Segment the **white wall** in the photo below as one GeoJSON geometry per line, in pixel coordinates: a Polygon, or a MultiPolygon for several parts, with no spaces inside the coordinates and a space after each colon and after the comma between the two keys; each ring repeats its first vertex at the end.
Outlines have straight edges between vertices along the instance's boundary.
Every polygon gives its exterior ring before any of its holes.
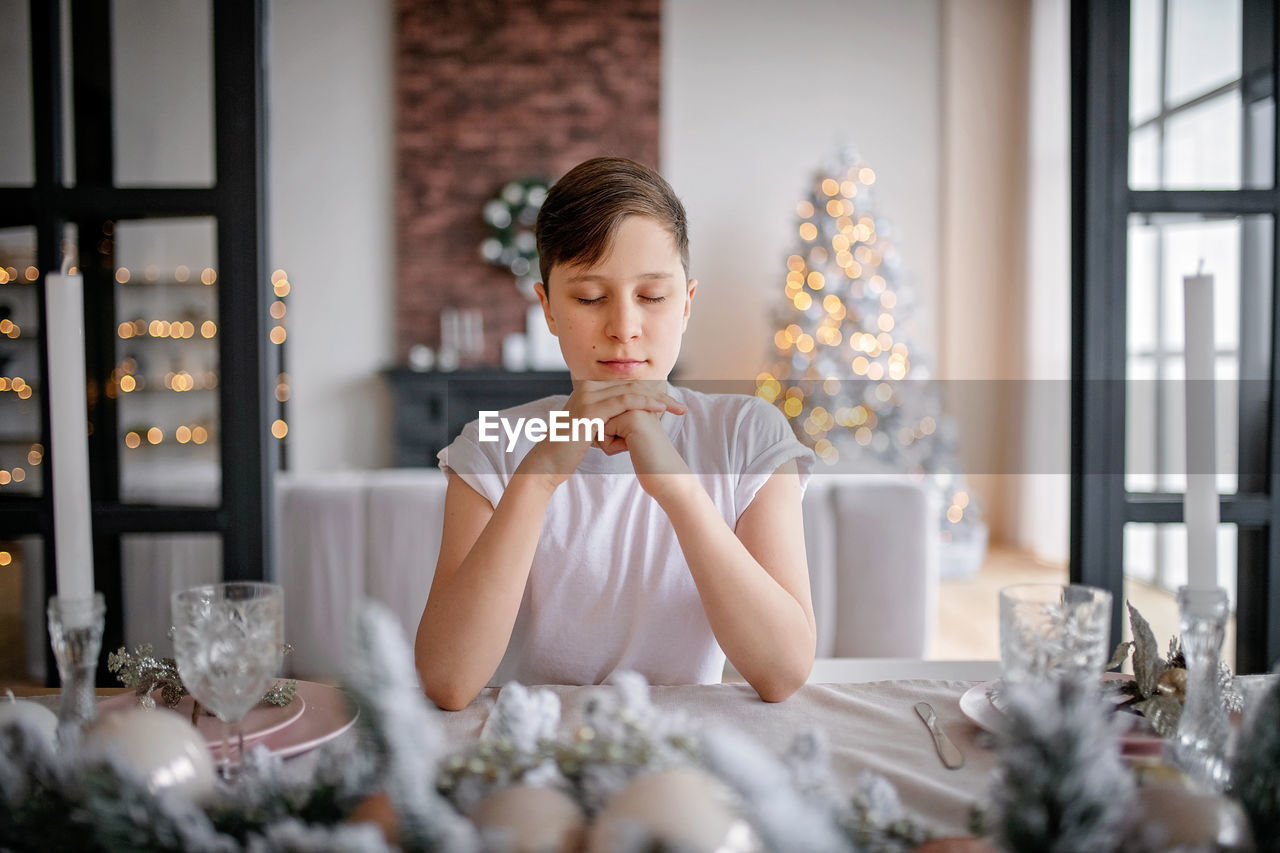
{"type": "Polygon", "coordinates": [[[916,286],[918,343],[935,352],[933,311],[938,270],[940,121],[939,6],[937,0],[891,3],[878,0],[798,0],[786,3],[744,3],[733,0],[666,0],[663,10],[661,169],[686,205],[690,221],[691,267],[700,285],[680,362],[683,377],[703,379],[753,379],[772,350],[772,310],[781,298],[786,256],[791,252],[796,202],[806,195],[814,172],[844,145],[851,146],[877,170],[877,199],[883,216],[897,227],[906,281],[916,286]]]}
{"type": "MultiPolygon", "coordinates": [[[[1029,94],[1028,231],[1028,254],[1025,274],[1026,378],[1036,384],[1036,393],[1065,396],[1070,377],[1070,148],[1068,59],[1069,5],[1067,0],[1033,0],[1031,11],[1031,69],[1029,94]]],[[[1046,562],[1065,565],[1069,556],[1069,423],[1047,417],[1044,406],[1026,412],[1022,434],[1023,456],[1032,475],[1024,480],[1018,504],[1016,540],[1046,562]]]]}
{"type": "Polygon", "coordinates": [[[1030,12],[1026,0],[967,0],[943,4],[943,155],[941,175],[942,245],[942,286],[938,292],[940,375],[955,402],[950,405],[959,430],[959,455],[971,489],[981,498],[984,518],[994,540],[1010,540],[1022,470],[1018,450],[1023,420],[1013,404],[1025,374],[1024,349],[1026,288],[1027,120],[1030,12]]]}
{"type": "Polygon", "coordinates": [[[394,173],[393,2],[352,3],[347,0],[271,0],[269,7],[269,179],[270,265],[286,269],[290,275],[288,359],[293,391],[290,406],[290,468],[301,471],[379,467],[390,461],[390,398],[378,373],[393,360],[395,270],[394,173]]]}

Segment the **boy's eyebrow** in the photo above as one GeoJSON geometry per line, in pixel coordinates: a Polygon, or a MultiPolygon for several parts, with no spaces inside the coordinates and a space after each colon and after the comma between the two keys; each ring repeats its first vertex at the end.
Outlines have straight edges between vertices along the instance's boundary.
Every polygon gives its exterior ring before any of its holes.
{"type": "MultiPolygon", "coordinates": [[[[610,277],[588,272],[570,275],[567,280],[570,283],[585,282],[608,281],[610,277]]],[[[645,273],[637,276],[637,280],[654,280],[669,279],[673,278],[672,273],[663,271],[645,273]]]]}

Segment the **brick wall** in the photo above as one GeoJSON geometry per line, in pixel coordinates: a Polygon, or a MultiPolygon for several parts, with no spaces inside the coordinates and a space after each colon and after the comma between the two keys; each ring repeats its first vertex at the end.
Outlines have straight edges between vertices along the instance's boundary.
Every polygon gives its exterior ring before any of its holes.
{"type": "Polygon", "coordinates": [[[659,0],[397,0],[397,227],[398,231],[397,342],[401,361],[412,344],[439,345],[439,310],[448,306],[483,309],[487,364],[499,362],[501,336],[523,330],[528,302],[517,292],[510,272],[481,260],[478,247],[488,233],[480,208],[507,181],[536,174],[553,180],[582,160],[607,153],[658,166],[660,42],[659,0]]]}

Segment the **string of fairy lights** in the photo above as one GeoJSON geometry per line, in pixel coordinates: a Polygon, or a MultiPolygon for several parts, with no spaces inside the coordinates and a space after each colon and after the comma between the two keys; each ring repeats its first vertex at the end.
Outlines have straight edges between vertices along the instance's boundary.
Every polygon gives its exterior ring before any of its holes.
{"type": "Polygon", "coordinates": [[[860,459],[872,459],[880,469],[932,477],[948,498],[943,516],[953,525],[977,514],[939,425],[936,403],[921,384],[904,380],[929,378],[927,368],[912,363],[912,349],[900,315],[910,306],[910,289],[898,281],[898,261],[889,225],[877,217],[872,188],[876,182],[876,172],[850,152],[844,152],[839,164],[816,175],[808,197],[796,204],[796,248],[787,258],[783,291],[785,298],[773,339],[775,358],[756,378],[756,395],[779,407],[822,462],[833,467],[854,444],[860,459]]]}
{"type": "MultiPolygon", "coordinates": [[[[192,369],[178,365],[153,376],[140,369],[138,355],[126,351],[112,370],[102,391],[110,398],[119,399],[145,393],[185,393],[217,390],[221,378],[214,366],[192,369]]],[[[134,317],[119,322],[115,330],[118,341],[133,344],[151,340],[175,342],[216,342],[220,330],[215,318],[198,316],[200,309],[186,309],[177,317],[134,317]]],[[[172,426],[136,422],[123,429],[119,440],[126,451],[139,451],[164,445],[197,447],[217,441],[216,417],[212,414],[172,426]]],[[[211,266],[196,271],[184,265],[165,271],[152,264],[139,271],[119,266],[113,277],[118,285],[214,285],[219,277],[211,266]]],[[[275,347],[283,347],[287,339],[287,302],[292,286],[285,269],[275,269],[270,278],[271,301],[267,307],[271,322],[267,337],[275,347]]],[[[32,440],[21,463],[0,458],[0,490],[25,484],[44,460],[45,447],[32,440]]],[[[291,397],[291,379],[283,369],[276,374],[273,395],[282,410],[270,426],[270,435],[279,440],[285,439],[289,431],[282,407],[291,397]]],[[[39,391],[22,375],[0,375],[0,401],[6,396],[28,406],[39,391]]],[[[0,286],[34,285],[41,273],[34,264],[21,267],[0,265],[0,286]]],[[[0,316],[0,340],[36,340],[9,316],[0,316]]],[[[0,552],[1,565],[7,552],[0,552]]],[[[283,365],[282,357],[275,362],[283,365]]]]}

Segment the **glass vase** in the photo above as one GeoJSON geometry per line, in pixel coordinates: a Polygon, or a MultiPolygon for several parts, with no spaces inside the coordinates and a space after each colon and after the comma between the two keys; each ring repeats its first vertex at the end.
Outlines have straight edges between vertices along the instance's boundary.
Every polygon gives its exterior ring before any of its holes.
{"type": "Polygon", "coordinates": [[[1221,792],[1227,787],[1229,780],[1229,757],[1227,753],[1231,729],[1219,688],[1219,660],[1229,609],[1226,591],[1221,588],[1193,588],[1184,586],[1177,591],[1182,647],[1186,662],[1187,678],[1184,702],[1172,748],[1174,762],[1192,778],[1208,789],[1221,792]]]}
{"type": "Polygon", "coordinates": [[[61,683],[60,699],[58,712],[60,737],[69,732],[78,732],[96,717],[95,677],[101,648],[105,608],[102,593],[95,593],[91,599],[71,599],[55,596],[50,599],[48,607],[48,628],[61,683]]]}

